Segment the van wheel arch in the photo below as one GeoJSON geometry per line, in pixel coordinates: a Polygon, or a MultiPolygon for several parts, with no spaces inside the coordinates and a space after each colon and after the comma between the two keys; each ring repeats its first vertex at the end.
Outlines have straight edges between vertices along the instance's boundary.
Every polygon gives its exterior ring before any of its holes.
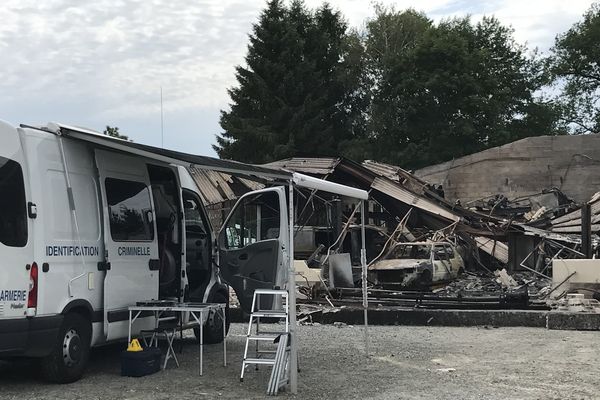
{"type": "Polygon", "coordinates": [[[84,318],[90,321],[90,323],[93,322],[93,309],[91,305],[87,300],[81,299],[77,299],[70,302],[63,308],[62,315],[66,315],[69,313],[76,313],[80,315],[84,318]]]}

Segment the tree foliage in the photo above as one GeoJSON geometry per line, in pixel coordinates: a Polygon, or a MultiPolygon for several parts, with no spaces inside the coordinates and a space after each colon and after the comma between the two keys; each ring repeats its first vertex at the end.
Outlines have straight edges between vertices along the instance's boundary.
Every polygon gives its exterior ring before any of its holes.
{"type": "Polygon", "coordinates": [[[372,158],[412,169],[450,159],[529,136],[565,133],[565,128],[560,119],[563,109],[539,94],[549,80],[541,58],[515,42],[512,30],[490,16],[475,23],[468,17],[454,18],[435,23],[424,14],[411,9],[400,11],[390,8],[376,7],[376,16],[367,22],[364,31],[349,30],[341,14],[326,4],[314,11],[307,9],[301,0],[294,0],[288,4],[281,0],[270,0],[253,28],[244,65],[236,68],[237,85],[229,90],[231,100],[230,109],[221,112],[220,124],[223,130],[214,148],[220,157],[258,163],[294,156],[346,156],[356,160],[372,158]]]}
{"type": "Polygon", "coordinates": [[[551,59],[551,69],[557,81],[563,85],[560,99],[565,111],[565,121],[571,125],[573,133],[600,133],[600,3],[595,3],[586,13],[581,21],[573,25],[567,32],[557,36],[551,59]]]}
{"type": "Polygon", "coordinates": [[[369,57],[371,74],[374,80],[369,131],[372,139],[376,159],[407,167],[415,168],[447,160],[528,136],[550,134],[558,131],[556,110],[533,95],[544,83],[541,62],[534,57],[526,57],[525,48],[515,43],[511,30],[492,17],[485,17],[476,24],[466,17],[445,20],[436,25],[423,14],[412,10],[400,12],[380,8],[375,18],[367,24],[366,46],[369,57]]]}
{"type": "Polygon", "coordinates": [[[112,127],[107,125],[105,131],[104,129],[103,134],[109,136],[129,141],[129,140],[128,136],[120,134],[119,132],[119,128],[117,127],[112,127]]]}
{"type": "Polygon", "coordinates": [[[238,66],[236,72],[237,86],[228,91],[232,101],[230,110],[222,111],[220,123],[224,131],[221,136],[217,136],[217,145],[213,147],[220,157],[249,162],[262,163],[286,157],[308,155],[316,156],[337,155],[344,146],[350,147],[355,123],[355,85],[358,80],[355,55],[356,45],[346,34],[347,26],[340,13],[325,4],[314,12],[307,9],[301,1],[293,1],[288,7],[281,0],[271,0],[253,28],[246,58],[246,66],[238,66]]]}

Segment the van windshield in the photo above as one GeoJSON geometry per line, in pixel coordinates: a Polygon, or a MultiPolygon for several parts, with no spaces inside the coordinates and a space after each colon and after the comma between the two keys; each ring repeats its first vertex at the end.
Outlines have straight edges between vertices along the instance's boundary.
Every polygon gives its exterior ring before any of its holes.
{"type": "Polygon", "coordinates": [[[0,156],[0,243],[13,247],[24,247],[27,242],[27,226],[26,205],[23,176],[21,166],[15,161],[0,156]]]}

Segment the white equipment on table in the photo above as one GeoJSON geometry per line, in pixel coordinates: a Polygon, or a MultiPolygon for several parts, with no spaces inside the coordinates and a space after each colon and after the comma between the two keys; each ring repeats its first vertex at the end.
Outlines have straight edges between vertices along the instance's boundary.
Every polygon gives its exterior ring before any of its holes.
{"type": "Polygon", "coordinates": [[[290,336],[289,327],[289,313],[288,292],[284,290],[257,289],[254,293],[249,323],[248,327],[240,380],[243,381],[246,367],[250,365],[256,365],[257,370],[259,365],[269,365],[273,367],[267,391],[268,395],[276,395],[281,387],[289,383],[290,336]],[[261,331],[261,318],[268,318],[271,326],[278,326],[283,322],[282,331],[261,331]],[[276,348],[260,349],[259,343],[276,344],[276,348]],[[249,357],[250,342],[255,342],[254,357],[249,357]],[[261,305],[269,303],[270,309],[261,308],[261,305]],[[271,322],[278,322],[277,324],[271,322]]]}

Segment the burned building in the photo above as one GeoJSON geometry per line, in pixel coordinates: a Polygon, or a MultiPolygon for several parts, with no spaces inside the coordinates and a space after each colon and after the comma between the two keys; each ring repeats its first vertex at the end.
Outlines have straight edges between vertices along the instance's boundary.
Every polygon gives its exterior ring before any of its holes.
{"type": "Polygon", "coordinates": [[[501,195],[510,200],[531,196],[551,188],[557,188],[577,203],[587,202],[600,187],[600,135],[566,135],[564,136],[541,136],[525,138],[502,146],[496,147],[439,164],[426,167],[415,171],[416,176],[432,184],[441,185],[447,199],[453,202],[459,200],[465,207],[472,202],[501,195]]]}

